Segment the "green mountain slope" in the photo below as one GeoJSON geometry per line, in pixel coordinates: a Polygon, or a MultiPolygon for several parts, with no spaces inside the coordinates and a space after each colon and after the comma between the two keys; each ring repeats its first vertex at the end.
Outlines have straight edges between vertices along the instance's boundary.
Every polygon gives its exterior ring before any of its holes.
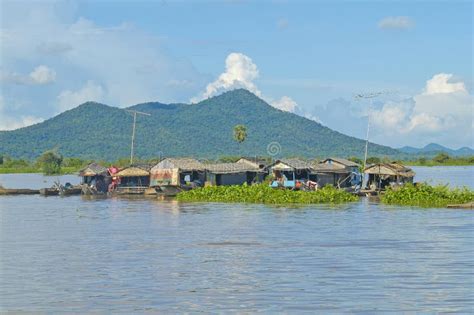
{"type": "MultiPolygon", "coordinates": [[[[136,105],[129,108],[152,114],[149,116],[137,116],[136,155],[141,158],[164,156],[218,157],[224,155],[267,155],[267,146],[275,141],[282,150],[274,157],[294,156],[319,157],[331,155],[346,156],[362,156],[365,142],[342,134],[300,116],[275,109],[250,92],[241,89],[228,92],[193,105],[150,103],[136,105]],[[247,140],[240,145],[233,140],[233,127],[237,124],[247,125],[248,133],[247,140]]],[[[92,102],[88,102],[39,124],[16,130],[0,132],[0,154],[6,154],[13,157],[34,158],[46,150],[57,147],[63,155],[86,158],[111,160],[129,155],[132,120],[131,115],[122,109],[92,102]]],[[[369,155],[389,156],[400,155],[399,151],[388,147],[371,144],[369,155]]]]}

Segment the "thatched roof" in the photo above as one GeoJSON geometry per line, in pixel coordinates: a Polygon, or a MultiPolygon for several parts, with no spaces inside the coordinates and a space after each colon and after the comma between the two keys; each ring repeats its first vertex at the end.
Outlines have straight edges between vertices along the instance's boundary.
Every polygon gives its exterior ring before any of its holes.
{"type": "Polygon", "coordinates": [[[205,169],[205,167],[202,163],[195,159],[189,158],[167,158],[161,161],[152,168],[151,171],[159,169],[173,169],[177,168],[184,171],[191,171],[196,170],[200,171],[205,169]]]}
{"type": "Polygon", "coordinates": [[[145,176],[149,176],[150,174],[149,169],[150,171],[150,167],[145,165],[139,165],[141,166],[136,165],[138,166],[133,166],[127,167],[114,174],[113,176],[120,177],[126,177],[145,176]]]}
{"type": "Polygon", "coordinates": [[[364,171],[365,174],[390,175],[391,176],[414,177],[415,173],[412,169],[398,163],[394,162],[395,163],[381,163],[368,166],[364,171]]]}
{"type": "Polygon", "coordinates": [[[256,167],[246,163],[216,163],[214,164],[208,164],[205,166],[206,170],[210,172],[210,173],[219,174],[241,173],[242,172],[257,172],[261,171],[259,167],[258,166],[256,167]]]}
{"type": "Polygon", "coordinates": [[[81,177],[88,176],[93,176],[100,175],[105,176],[109,175],[108,169],[105,167],[96,163],[92,163],[87,166],[79,171],[79,176],[83,176],[81,177]]]}
{"type": "Polygon", "coordinates": [[[293,158],[291,159],[282,159],[278,160],[270,166],[272,169],[279,170],[286,170],[290,169],[301,170],[311,170],[312,166],[311,164],[305,161],[299,159],[293,158]]]}
{"type": "Polygon", "coordinates": [[[347,159],[341,158],[331,157],[326,159],[321,162],[322,163],[330,164],[330,161],[333,161],[338,163],[346,167],[359,167],[360,165],[354,162],[347,159]]]}

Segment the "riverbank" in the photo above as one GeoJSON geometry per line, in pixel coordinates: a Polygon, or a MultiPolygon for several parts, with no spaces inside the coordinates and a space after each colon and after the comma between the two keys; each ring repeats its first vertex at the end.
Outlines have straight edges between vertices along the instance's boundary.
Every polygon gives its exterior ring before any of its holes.
{"type": "Polygon", "coordinates": [[[360,200],[357,196],[335,188],[330,186],[325,187],[316,191],[297,191],[282,189],[275,189],[270,187],[266,184],[260,184],[249,186],[245,185],[239,186],[213,186],[195,189],[177,194],[177,201],[192,202],[208,202],[251,203],[274,204],[308,204],[353,202],[360,200]]]}

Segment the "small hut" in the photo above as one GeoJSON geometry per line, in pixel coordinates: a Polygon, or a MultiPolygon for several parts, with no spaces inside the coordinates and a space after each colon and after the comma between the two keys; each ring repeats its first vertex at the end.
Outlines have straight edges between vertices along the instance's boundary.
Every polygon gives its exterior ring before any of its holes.
{"type": "Polygon", "coordinates": [[[311,164],[305,161],[298,159],[294,158],[292,159],[284,159],[278,160],[274,163],[268,167],[271,173],[275,179],[270,186],[274,187],[297,188],[301,182],[312,181],[316,181],[316,177],[311,164]]]}
{"type": "Polygon", "coordinates": [[[111,182],[111,177],[108,169],[107,168],[96,163],[92,163],[87,166],[79,171],[79,176],[83,178],[81,179],[82,193],[85,194],[102,194],[107,192],[108,186],[111,182]]]}
{"type": "Polygon", "coordinates": [[[150,186],[153,187],[159,188],[167,194],[175,194],[183,189],[189,189],[203,185],[205,180],[205,168],[203,164],[196,159],[188,158],[166,158],[151,168],[150,175],[150,186]]]}
{"type": "Polygon", "coordinates": [[[261,170],[258,166],[254,166],[247,163],[218,163],[214,164],[206,164],[206,185],[216,186],[227,185],[240,185],[245,183],[249,184],[256,183],[263,181],[265,174],[264,170],[261,170]]]}
{"type": "Polygon", "coordinates": [[[392,163],[381,163],[368,166],[364,171],[365,174],[368,174],[367,188],[370,188],[372,190],[383,190],[389,186],[393,186],[402,185],[406,183],[413,183],[415,173],[412,169],[405,166],[399,163],[394,162],[392,163]]]}
{"type": "Polygon", "coordinates": [[[312,165],[314,171],[317,175],[317,181],[319,186],[332,185],[339,188],[344,188],[360,186],[362,182],[362,177],[359,170],[360,165],[356,163],[346,159],[340,158],[328,158],[318,163],[312,165]]]}
{"type": "Polygon", "coordinates": [[[150,184],[150,165],[132,165],[121,170],[114,174],[113,176],[118,179],[117,184],[113,192],[120,194],[143,194],[150,184]]]}

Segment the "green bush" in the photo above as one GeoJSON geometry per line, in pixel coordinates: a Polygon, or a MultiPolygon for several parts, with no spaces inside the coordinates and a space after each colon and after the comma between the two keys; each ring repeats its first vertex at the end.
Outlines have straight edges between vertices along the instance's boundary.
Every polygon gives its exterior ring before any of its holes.
{"type": "Polygon", "coordinates": [[[432,207],[445,207],[449,204],[460,204],[474,201],[474,191],[473,191],[466,187],[462,188],[455,188],[451,189],[447,186],[431,186],[427,184],[418,184],[416,185],[409,184],[393,189],[388,189],[382,197],[381,199],[383,203],[390,204],[394,204],[411,206],[432,207]]]}
{"type": "Polygon", "coordinates": [[[296,191],[272,188],[265,184],[256,184],[258,185],[213,186],[201,188],[179,193],[177,197],[178,201],[225,202],[259,203],[272,204],[304,204],[327,203],[337,203],[357,201],[358,197],[354,195],[330,186],[325,187],[317,191],[296,191]]]}
{"type": "Polygon", "coordinates": [[[45,151],[38,159],[37,162],[40,167],[45,175],[51,175],[60,174],[61,172],[61,166],[63,161],[63,157],[57,152],[53,150],[49,151],[45,151]]]}

